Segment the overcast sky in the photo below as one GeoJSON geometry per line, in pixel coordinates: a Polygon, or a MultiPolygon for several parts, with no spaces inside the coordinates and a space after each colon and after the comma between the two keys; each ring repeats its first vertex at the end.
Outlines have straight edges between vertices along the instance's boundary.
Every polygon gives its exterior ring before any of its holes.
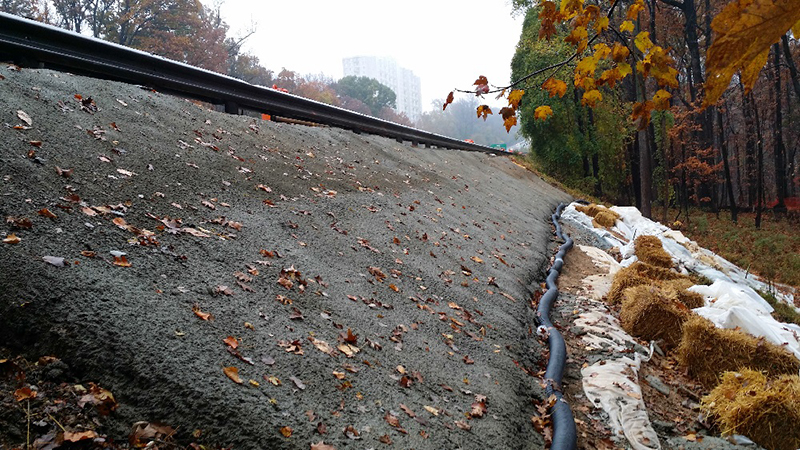
{"type": "Polygon", "coordinates": [[[453,88],[469,88],[478,75],[485,75],[494,85],[507,85],[510,77],[510,63],[521,31],[522,17],[512,18],[510,0],[414,0],[392,1],[366,0],[302,0],[281,2],[249,0],[225,0],[222,9],[223,18],[231,27],[230,35],[237,35],[255,22],[258,32],[247,41],[244,49],[259,57],[263,66],[278,72],[284,67],[304,75],[322,73],[335,79],[343,77],[342,58],[356,56],[391,56],[402,66],[411,70],[421,79],[423,110],[430,110],[433,99],[444,99],[453,88]]]}

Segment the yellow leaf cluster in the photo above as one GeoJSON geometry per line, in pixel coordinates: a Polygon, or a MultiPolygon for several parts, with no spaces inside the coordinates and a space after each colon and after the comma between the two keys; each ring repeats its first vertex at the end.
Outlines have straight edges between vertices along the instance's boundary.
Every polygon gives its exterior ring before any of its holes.
{"type": "Polygon", "coordinates": [[[534,112],[534,118],[538,120],[545,120],[553,114],[552,108],[548,105],[544,105],[536,108],[534,112]]]}
{"type": "Polygon", "coordinates": [[[634,30],[634,25],[632,21],[628,20],[625,20],[620,26],[620,31],[623,32],[633,32],[634,30]]]}
{"type": "Polygon", "coordinates": [[[543,83],[542,88],[548,91],[551,98],[557,95],[562,98],[565,95],[567,87],[564,81],[552,78],[549,78],[543,83]]]}
{"type": "Polygon", "coordinates": [[[643,53],[647,53],[653,46],[653,42],[649,38],[650,33],[645,31],[641,31],[643,32],[638,33],[634,41],[635,46],[643,53]]]}
{"type": "Polygon", "coordinates": [[[583,0],[561,0],[560,11],[564,18],[565,19],[570,19],[574,17],[583,12],[583,0]]]}
{"type": "Polygon", "coordinates": [[[525,92],[524,90],[514,89],[509,93],[508,98],[508,103],[512,108],[517,109],[519,108],[519,104],[525,92]]]}
{"type": "Polygon", "coordinates": [[[742,74],[742,81],[747,90],[751,89],[758,77],[759,72],[766,62],[770,46],[781,38],[791,28],[796,37],[800,31],[800,0],[735,0],[727,5],[714,19],[711,25],[716,37],[708,51],[706,63],[707,71],[707,79],[705,84],[706,94],[703,102],[703,106],[713,105],[727,88],[733,75],[740,70],[742,74]]]}
{"type": "Polygon", "coordinates": [[[602,100],[602,94],[598,90],[594,89],[588,91],[583,94],[581,101],[582,105],[591,107],[595,107],[596,103],[602,100]]]}
{"type": "Polygon", "coordinates": [[[510,132],[510,129],[517,124],[516,109],[509,107],[505,107],[500,110],[500,114],[504,121],[504,125],[507,131],[510,132]]]}
{"type": "Polygon", "coordinates": [[[670,108],[669,100],[673,95],[663,89],[659,89],[656,93],[653,98],[654,109],[659,110],[666,110],[670,108]]]}
{"type": "Polygon", "coordinates": [[[489,114],[493,114],[489,106],[487,105],[481,105],[477,107],[477,116],[479,119],[482,115],[485,122],[489,114]]]}

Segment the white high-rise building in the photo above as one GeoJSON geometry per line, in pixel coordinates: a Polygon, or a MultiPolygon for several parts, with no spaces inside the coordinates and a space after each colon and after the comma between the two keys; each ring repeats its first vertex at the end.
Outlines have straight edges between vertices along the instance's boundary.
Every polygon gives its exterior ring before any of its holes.
{"type": "Polygon", "coordinates": [[[353,76],[373,78],[392,89],[396,95],[396,110],[406,115],[413,123],[420,118],[422,110],[421,105],[421,79],[410,70],[399,66],[393,58],[387,57],[357,56],[343,59],[343,70],[344,76],[353,76]]]}

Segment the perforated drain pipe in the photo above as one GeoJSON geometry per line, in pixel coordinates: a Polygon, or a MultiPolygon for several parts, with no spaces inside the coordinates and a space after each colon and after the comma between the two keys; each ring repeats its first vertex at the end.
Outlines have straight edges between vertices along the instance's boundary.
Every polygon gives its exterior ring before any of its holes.
{"type": "Polygon", "coordinates": [[[559,221],[561,213],[566,205],[562,202],[551,217],[555,228],[555,233],[558,238],[565,241],[556,254],[546,280],[547,290],[541,298],[536,315],[539,325],[538,332],[547,336],[549,347],[549,358],[544,380],[546,384],[545,391],[547,397],[554,395],[557,400],[550,410],[553,427],[553,433],[551,450],[575,450],[577,445],[576,426],[572,412],[567,402],[563,398],[561,387],[562,378],[566,359],[566,346],[563,337],[550,321],[549,316],[550,309],[558,296],[557,279],[564,264],[563,258],[573,245],[573,241],[568,235],[564,237],[559,221]]]}

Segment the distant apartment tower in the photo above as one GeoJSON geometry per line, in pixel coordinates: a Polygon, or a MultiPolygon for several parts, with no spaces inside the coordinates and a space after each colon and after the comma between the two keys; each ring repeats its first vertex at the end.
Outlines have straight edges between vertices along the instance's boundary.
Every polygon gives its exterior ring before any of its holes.
{"type": "Polygon", "coordinates": [[[343,59],[343,70],[344,76],[363,76],[375,79],[392,89],[396,95],[396,110],[406,115],[412,122],[416,122],[420,117],[422,111],[421,104],[421,87],[420,78],[410,70],[399,66],[393,58],[387,57],[358,56],[343,59]]]}

